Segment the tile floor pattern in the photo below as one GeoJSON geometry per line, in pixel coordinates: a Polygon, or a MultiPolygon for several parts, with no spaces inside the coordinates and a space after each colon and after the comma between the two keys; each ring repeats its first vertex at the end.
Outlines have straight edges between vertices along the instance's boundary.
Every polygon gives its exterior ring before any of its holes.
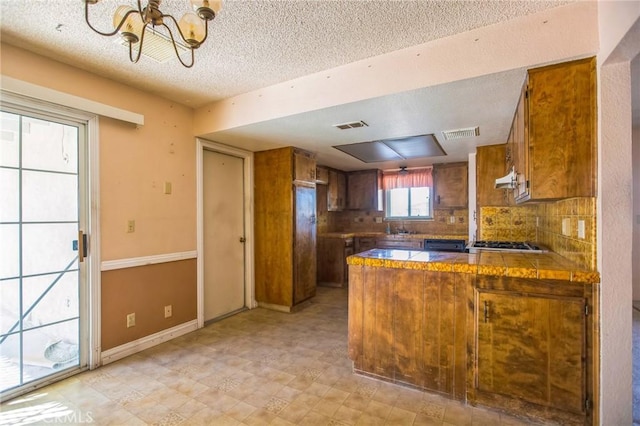
{"type": "Polygon", "coordinates": [[[336,425],[525,425],[523,421],[495,412],[463,405],[439,396],[355,375],[347,355],[347,290],[320,287],[310,306],[295,314],[286,314],[259,308],[238,314],[191,333],[92,371],[83,373],[2,404],[0,415],[0,424],[60,424],[64,423],[110,425],[336,425]]]}

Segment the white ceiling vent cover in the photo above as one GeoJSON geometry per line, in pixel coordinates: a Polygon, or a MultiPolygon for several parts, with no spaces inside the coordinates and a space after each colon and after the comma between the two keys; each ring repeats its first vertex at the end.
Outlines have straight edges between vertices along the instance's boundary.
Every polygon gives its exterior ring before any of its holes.
{"type": "MultiPolygon", "coordinates": [[[[173,45],[169,37],[159,32],[154,30],[149,26],[146,31],[144,38],[142,56],[145,56],[159,63],[164,63],[176,57],[173,45]]],[[[176,40],[176,44],[178,52],[181,56],[185,52],[189,51],[188,47],[176,40]]],[[[128,43],[123,37],[117,37],[116,42],[128,49],[128,43]]],[[[134,58],[137,55],[140,43],[135,43],[132,47],[134,58]]]]}
{"type": "Polygon", "coordinates": [[[448,130],[442,132],[445,140],[452,140],[479,136],[479,127],[475,127],[465,128],[464,129],[448,130]]]}
{"type": "Polygon", "coordinates": [[[363,121],[355,121],[357,122],[353,122],[338,124],[333,125],[333,127],[335,127],[339,129],[344,130],[353,128],[368,127],[367,123],[363,121]]]}

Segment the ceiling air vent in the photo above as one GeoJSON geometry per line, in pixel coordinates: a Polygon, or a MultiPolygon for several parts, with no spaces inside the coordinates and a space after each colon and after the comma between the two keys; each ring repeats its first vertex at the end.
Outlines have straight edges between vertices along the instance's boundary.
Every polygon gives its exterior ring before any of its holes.
{"type": "Polygon", "coordinates": [[[452,140],[465,138],[479,136],[479,127],[472,127],[468,128],[453,130],[442,131],[445,140],[452,140]]]}
{"type": "MultiPolygon", "coordinates": [[[[159,32],[154,30],[149,25],[144,36],[144,43],[142,55],[161,63],[163,63],[175,57],[175,53],[173,45],[169,37],[159,32]]],[[[176,47],[180,55],[189,51],[188,47],[176,39],[176,47]]],[[[128,43],[123,37],[117,37],[116,42],[128,49],[128,43]]],[[[133,51],[134,59],[137,55],[140,43],[135,43],[133,46],[133,51]]]]}
{"type": "Polygon", "coordinates": [[[353,122],[338,124],[332,125],[335,127],[339,129],[344,130],[353,128],[368,127],[368,124],[363,121],[355,121],[357,122],[353,122]]]}

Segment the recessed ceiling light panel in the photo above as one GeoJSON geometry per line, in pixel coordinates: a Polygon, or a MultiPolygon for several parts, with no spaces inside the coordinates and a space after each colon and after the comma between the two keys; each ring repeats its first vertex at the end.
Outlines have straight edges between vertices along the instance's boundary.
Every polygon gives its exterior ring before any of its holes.
{"type": "Polygon", "coordinates": [[[387,161],[442,156],[447,155],[433,134],[401,138],[359,143],[334,146],[334,147],[366,163],[382,162],[387,161]]]}

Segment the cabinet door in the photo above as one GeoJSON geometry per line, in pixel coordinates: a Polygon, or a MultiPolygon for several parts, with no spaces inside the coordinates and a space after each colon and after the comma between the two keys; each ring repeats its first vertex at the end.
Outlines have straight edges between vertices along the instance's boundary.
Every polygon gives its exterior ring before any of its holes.
{"type": "Polygon", "coordinates": [[[423,246],[423,239],[409,239],[411,238],[403,239],[389,239],[381,238],[376,240],[375,247],[378,248],[401,249],[407,249],[422,250],[423,246]]]}
{"type": "Polygon", "coordinates": [[[555,199],[573,197],[593,197],[596,193],[596,96],[596,68],[595,57],[541,68],[529,71],[529,142],[529,187],[530,199],[535,200],[555,199]]]}
{"type": "Polygon", "coordinates": [[[376,248],[376,239],[373,237],[356,237],[355,240],[355,253],[358,253],[370,250],[376,248]]]}
{"type": "Polygon", "coordinates": [[[294,304],[301,302],[315,295],[316,289],[316,220],[315,212],[316,210],[315,188],[313,187],[294,185],[295,201],[294,211],[295,223],[293,249],[293,273],[294,277],[293,290],[293,298],[294,304]]]}
{"type": "Polygon", "coordinates": [[[509,206],[510,190],[500,189],[495,189],[495,180],[505,175],[505,163],[507,144],[501,144],[499,145],[481,146],[476,148],[476,179],[477,201],[478,207],[493,206],[509,206]]]}
{"type": "Polygon", "coordinates": [[[349,209],[354,210],[363,210],[374,211],[380,209],[379,202],[379,177],[380,171],[376,170],[367,170],[363,171],[352,172],[347,175],[347,195],[348,199],[347,204],[349,209]]]}
{"type": "Polygon", "coordinates": [[[466,162],[462,163],[455,163],[435,165],[433,170],[434,182],[435,196],[433,204],[434,208],[461,207],[468,207],[468,167],[466,162]]]}
{"type": "Polygon", "coordinates": [[[316,177],[316,161],[312,154],[296,149],[293,154],[294,160],[293,180],[301,182],[315,183],[316,177]]]}
{"type": "Polygon", "coordinates": [[[337,170],[330,169],[328,173],[328,181],[327,206],[329,211],[340,211],[344,210],[346,203],[346,175],[343,173],[337,170]]]}
{"type": "Polygon", "coordinates": [[[476,290],[477,355],[477,370],[476,385],[477,391],[503,395],[543,406],[580,414],[584,414],[585,388],[586,384],[585,367],[586,323],[584,313],[585,300],[578,297],[549,297],[508,292],[476,290]]]}
{"type": "Polygon", "coordinates": [[[341,238],[318,237],[317,268],[317,275],[318,283],[341,285],[344,281],[344,240],[341,238]]]}

